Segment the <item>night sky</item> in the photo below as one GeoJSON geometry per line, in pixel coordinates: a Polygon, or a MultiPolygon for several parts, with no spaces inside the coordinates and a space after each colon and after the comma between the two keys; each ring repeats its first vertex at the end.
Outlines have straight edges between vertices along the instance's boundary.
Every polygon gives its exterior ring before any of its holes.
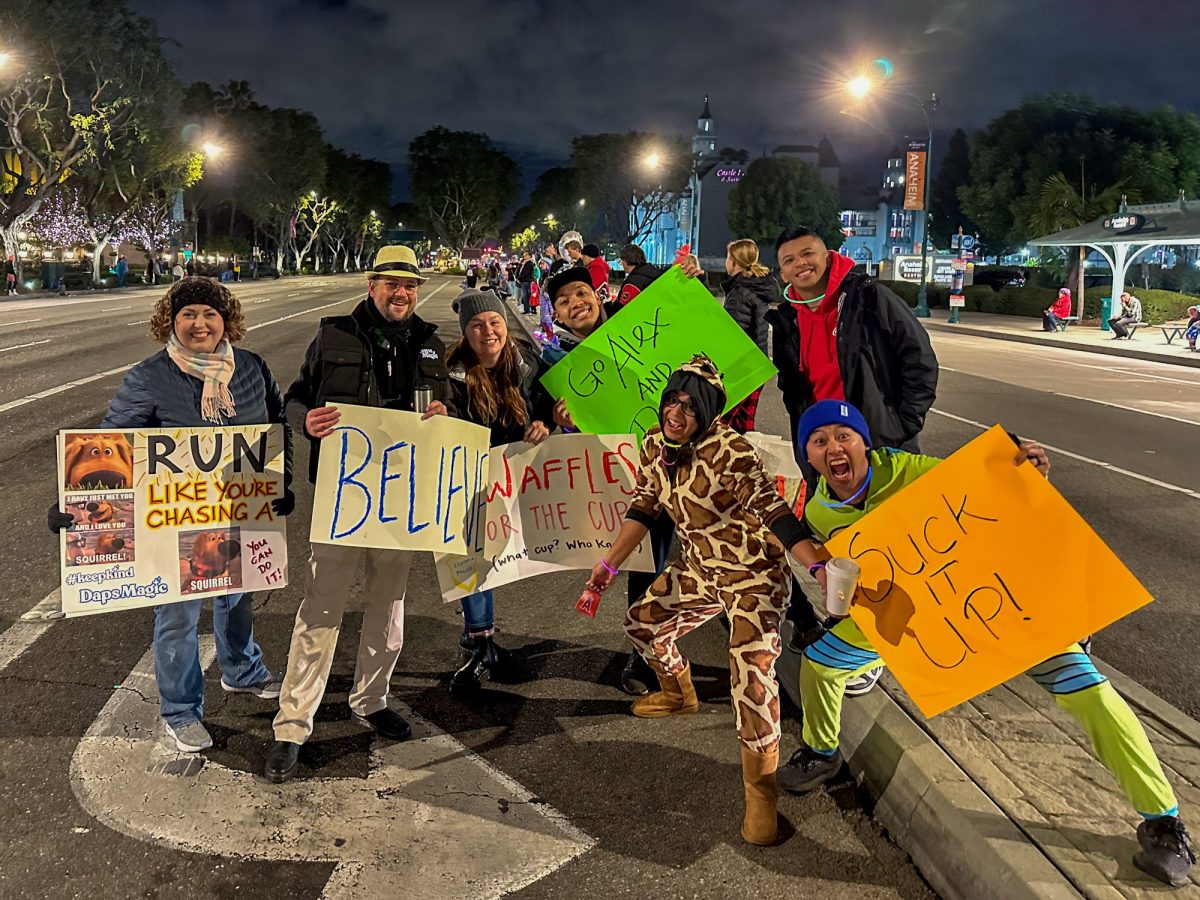
{"type": "Polygon", "coordinates": [[[434,3],[385,0],[132,0],[133,7],[156,22],[177,71],[183,81],[247,79],[261,103],[307,109],[317,115],[329,142],[403,168],[409,139],[433,125],[484,132],[519,160],[529,180],[546,167],[566,160],[573,134],[633,130],[691,133],[705,93],[710,95],[719,146],[743,147],[754,157],[783,143],[813,143],[828,135],[843,162],[843,174],[875,173],[887,148],[922,128],[920,111],[903,99],[860,110],[861,118],[841,113],[849,104],[837,86],[881,56],[893,62],[892,91],[941,97],[936,123],[940,140],[959,125],[970,132],[1033,93],[1077,90],[1107,102],[1198,110],[1194,73],[1197,0],[1161,0],[1153,4],[1107,0],[994,0],[990,3],[904,1],[823,3],[769,0],[653,0],[580,3],[450,0],[434,3]]]}

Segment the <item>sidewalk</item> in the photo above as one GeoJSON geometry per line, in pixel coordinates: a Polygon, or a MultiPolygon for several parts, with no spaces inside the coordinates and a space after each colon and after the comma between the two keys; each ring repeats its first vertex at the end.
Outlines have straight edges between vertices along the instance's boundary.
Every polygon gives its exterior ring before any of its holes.
{"type": "Polygon", "coordinates": [[[1200,352],[1190,352],[1183,337],[1175,338],[1171,344],[1167,343],[1161,326],[1140,327],[1131,340],[1114,340],[1113,334],[1094,325],[1073,325],[1065,332],[1048,333],[1043,331],[1039,319],[993,314],[960,311],[960,324],[952,325],[947,322],[948,312],[939,308],[927,319],[919,320],[927,329],[936,333],[957,333],[1002,340],[1042,345],[1091,353],[1195,367],[1200,367],[1200,352]]]}
{"type": "MultiPolygon", "coordinates": [[[[1094,757],[1081,730],[1034,681],[1022,676],[933,719],[925,719],[887,672],[875,692],[845,701],[841,749],[857,782],[875,799],[874,816],[942,897],[968,900],[1034,898],[1108,900],[1155,898],[1200,898],[1200,865],[1193,870],[1192,884],[1182,889],[1169,888],[1133,867],[1138,818],[1105,768],[1094,757]]],[[[1178,798],[1184,820],[1200,835],[1200,724],[1099,660],[1095,663],[1131,705],[1145,727],[1178,798]]],[[[1073,328],[1065,335],[1043,334],[1034,320],[971,313],[960,327],[923,319],[932,330],[954,329],[993,338],[1044,343],[1100,354],[1127,347],[1099,329],[1073,328]]],[[[784,651],[776,669],[782,686],[798,707],[799,656],[785,649],[791,623],[784,622],[784,651]]],[[[1142,331],[1145,357],[1173,361],[1168,354],[1184,354],[1185,365],[1200,365],[1200,355],[1162,343],[1160,330],[1142,331]]],[[[538,322],[510,301],[511,318],[530,334],[538,322]]],[[[799,576],[811,593],[817,586],[805,575],[799,576]]]]}

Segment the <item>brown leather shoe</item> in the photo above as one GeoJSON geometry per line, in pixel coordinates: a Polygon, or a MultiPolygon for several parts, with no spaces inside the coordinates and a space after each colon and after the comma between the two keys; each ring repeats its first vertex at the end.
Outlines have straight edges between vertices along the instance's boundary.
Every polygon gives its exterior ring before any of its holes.
{"type": "Polygon", "coordinates": [[[634,716],[650,718],[681,714],[688,714],[697,712],[699,704],[691,679],[690,664],[686,664],[684,670],[675,676],[656,673],[661,690],[650,694],[637,700],[632,704],[631,711],[634,716]]]}
{"type": "Polygon", "coordinates": [[[766,753],[755,752],[741,745],[741,755],[745,801],[745,813],[741,831],[742,837],[749,843],[762,846],[774,845],[778,837],[776,772],[778,764],[778,746],[766,753]]]}

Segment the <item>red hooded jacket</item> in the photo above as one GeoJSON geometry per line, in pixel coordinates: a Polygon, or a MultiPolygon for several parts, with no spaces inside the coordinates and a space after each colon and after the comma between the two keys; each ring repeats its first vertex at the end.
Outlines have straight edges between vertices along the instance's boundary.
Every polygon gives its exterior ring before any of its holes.
{"type": "Polygon", "coordinates": [[[1071,315],[1072,305],[1072,301],[1070,293],[1064,293],[1059,295],[1051,307],[1052,313],[1059,319],[1067,318],[1071,315]]]}
{"type": "Polygon", "coordinates": [[[853,268],[854,262],[851,258],[832,251],[829,253],[828,278],[824,299],[813,310],[801,302],[789,284],[784,297],[795,311],[799,330],[799,370],[806,373],[813,386],[816,401],[830,399],[845,400],[844,387],[837,354],[837,330],[841,281],[853,268]]]}
{"type": "Polygon", "coordinates": [[[593,287],[601,303],[608,301],[610,297],[609,277],[610,267],[603,258],[594,258],[587,266],[593,287]]]}

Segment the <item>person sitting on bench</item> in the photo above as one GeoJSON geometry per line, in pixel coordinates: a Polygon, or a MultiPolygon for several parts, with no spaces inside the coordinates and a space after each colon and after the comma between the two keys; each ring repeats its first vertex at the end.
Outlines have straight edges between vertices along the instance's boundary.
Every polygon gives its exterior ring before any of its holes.
{"type": "Polygon", "coordinates": [[[1069,288],[1064,287],[1059,289],[1058,297],[1050,307],[1043,312],[1043,330],[1052,333],[1059,329],[1061,321],[1070,317],[1072,306],[1071,293],[1069,288]]]}
{"type": "Polygon", "coordinates": [[[1109,324],[1114,332],[1114,339],[1131,337],[1132,332],[1128,330],[1130,325],[1136,326],[1141,323],[1142,313],[1142,308],[1140,300],[1128,292],[1124,292],[1120,295],[1121,309],[1119,314],[1109,320],[1109,324]]]}

